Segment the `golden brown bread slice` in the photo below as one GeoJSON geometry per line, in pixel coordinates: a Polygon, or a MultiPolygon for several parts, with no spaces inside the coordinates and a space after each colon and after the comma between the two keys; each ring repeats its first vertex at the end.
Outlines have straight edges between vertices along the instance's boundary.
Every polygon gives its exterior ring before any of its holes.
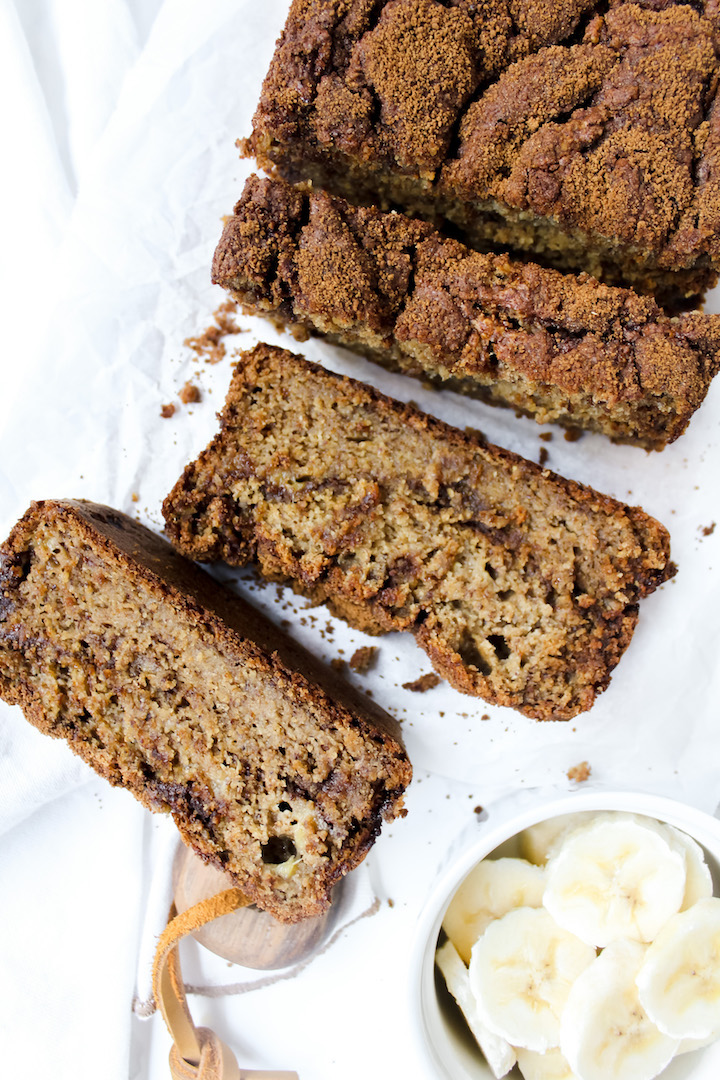
{"type": "Polygon", "coordinates": [[[199,458],[188,466],[162,507],[171,541],[184,553],[201,561],[222,559],[237,565],[255,560],[266,577],[286,580],[369,631],[411,630],[439,673],[460,690],[541,718],[565,719],[589,708],[628,644],[637,620],[639,600],[673,574],[667,531],[639,508],[629,507],[451,427],[358,382],[338,376],[281,349],[260,345],[239,358],[221,418],[221,431],[199,458]]]}
{"type": "Polygon", "coordinates": [[[245,603],[222,588],[153,533],[113,509],[82,501],[34,502],[0,550],[0,696],[22,707],[28,719],[45,733],[66,739],[73,750],[110,782],[126,787],[149,809],[170,811],[184,839],[206,860],[228,872],[254,903],[289,923],[324,910],[333,884],[362,860],[379,833],[382,820],[402,814],[403,792],[412,774],[393,719],[322,666],[245,603]]]}

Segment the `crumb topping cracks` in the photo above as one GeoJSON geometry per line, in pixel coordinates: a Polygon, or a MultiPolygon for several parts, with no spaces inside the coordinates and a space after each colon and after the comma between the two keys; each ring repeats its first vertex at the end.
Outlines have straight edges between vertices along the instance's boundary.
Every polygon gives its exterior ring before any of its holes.
{"type": "Polygon", "coordinates": [[[595,0],[487,0],[471,3],[467,0],[295,0],[266,82],[254,126],[254,151],[262,150],[268,138],[279,143],[303,141],[321,153],[346,155],[371,170],[386,167],[436,186],[440,194],[497,202],[653,253],[661,267],[676,269],[702,257],[720,258],[720,119],[716,102],[720,21],[713,3],[599,3],[595,0]]]}

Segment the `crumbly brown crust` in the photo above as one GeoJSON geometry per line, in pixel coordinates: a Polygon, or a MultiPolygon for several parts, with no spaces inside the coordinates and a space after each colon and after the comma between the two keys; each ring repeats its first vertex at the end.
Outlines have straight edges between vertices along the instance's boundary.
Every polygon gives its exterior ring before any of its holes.
{"type": "Polygon", "coordinates": [[[447,382],[454,388],[527,412],[541,422],[554,421],[601,432],[615,439],[659,450],[683,432],[720,366],[720,317],[695,312],[670,319],[650,297],[603,285],[587,275],[577,276],[472,251],[455,241],[444,239],[428,224],[397,214],[353,206],[340,198],[250,176],[232,217],[227,220],[213,263],[213,277],[250,311],[322,334],[362,352],[386,366],[447,382]]]}
{"type": "Polygon", "coordinates": [[[452,428],[361,383],[334,375],[281,349],[260,345],[239,358],[221,418],[221,432],[181,477],[163,505],[168,534],[176,547],[193,558],[242,564],[254,559],[265,577],[286,580],[365,630],[411,630],[441,676],[460,690],[542,719],[566,719],[590,707],[628,644],[637,619],[639,600],[673,574],[666,530],[640,509],[629,507],[452,428]]]}
{"type": "Polygon", "coordinates": [[[291,922],[323,911],[333,884],[362,860],[378,834],[382,820],[398,815],[411,771],[392,718],[337,678],[250,608],[173,551],[169,544],[126,516],[96,504],[68,501],[35,502],[0,550],[0,693],[44,733],[66,739],[73,750],[110,782],[128,788],[148,809],[170,811],[184,839],[206,860],[228,872],[252,900],[281,920],[291,922]]]}
{"type": "Polygon", "coordinates": [[[693,3],[568,0],[564,2],[495,0],[294,0],[263,88],[248,149],[265,169],[276,169],[289,180],[308,178],[337,193],[400,205],[429,217],[450,217],[476,245],[502,244],[533,251],[561,268],[578,269],[678,300],[713,285],[720,263],[720,109],[716,96],[719,70],[720,19],[715,1],[693,3]]]}

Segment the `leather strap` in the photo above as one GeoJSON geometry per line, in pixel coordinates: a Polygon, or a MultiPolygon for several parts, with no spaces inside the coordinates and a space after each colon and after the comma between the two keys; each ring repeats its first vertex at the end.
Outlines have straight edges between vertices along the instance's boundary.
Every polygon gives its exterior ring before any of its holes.
{"type": "Polygon", "coordinates": [[[296,1071],[241,1070],[233,1053],[209,1028],[195,1028],[187,1003],[177,947],[181,938],[216,918],[248,905],[251,901],[237,888],[230,888],[208,899],[203,900],[178,916],[173,904],[169,921],[158,942],[153,965],[153,993],[173,1040],[169,1061],[173,1080],[276,1080],[300,1080],[296,1071]]]}

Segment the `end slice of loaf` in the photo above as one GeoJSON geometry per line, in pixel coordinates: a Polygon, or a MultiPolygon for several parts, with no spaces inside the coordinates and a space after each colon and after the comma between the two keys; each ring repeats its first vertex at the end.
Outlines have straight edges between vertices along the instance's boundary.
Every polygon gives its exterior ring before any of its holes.
{"type": "Polygon", "coordinates": [[[338,376],[281,349],[260,345],[239,358],[221,417],[221,432],[185,471],[162,508],[172,543],[192,558],[241,564],[254,560],[266,577],[292,581],[299,590],[328,604],[355,625],[373,631],[410,630],[438,670],[455,688],[542,719],[566,719],[590,707],[630,641],[638,616],[638,601],[674,573],[666,530],[647,514],[550,472],[383,395],[361,383],[338,376]]]}
{"type": "Polygon", "coordinates": [[[213,278],[250,312],[321,335],[360,352],[379,363],[524,412],[543,423],[553,422],[603,433],[615,440],[658,450],[679,437],[704,399],[720,364],[720,317],[694,312],[671,318],[649,297],[602,284],[587,275],[566,274],[499,255],[472,252],[458,242],[443,237],[428,224],[398,214],[357,207],[325,193],[302,190],[280,182],[251,177],[224,229],[213,263],[213,278]]]}
{"type": "Polygon", "coordinates": [[[381,821],[402,813],[402,795],[412,773],[393,719],[325,669],[238,598],[229,594],[150,531],[113,509],[81,501],[34,502],[0,550],[0,695],[22,707],[28,719],[44,733],[66,739],[73,750],[110,782],[128,788],[148,809],[170,811],[184,840],[207,861],[228,872],[255,903],[283,921],[293,922],[326,909],[332,885],[362,860],[380,831],[381,821]]]}

